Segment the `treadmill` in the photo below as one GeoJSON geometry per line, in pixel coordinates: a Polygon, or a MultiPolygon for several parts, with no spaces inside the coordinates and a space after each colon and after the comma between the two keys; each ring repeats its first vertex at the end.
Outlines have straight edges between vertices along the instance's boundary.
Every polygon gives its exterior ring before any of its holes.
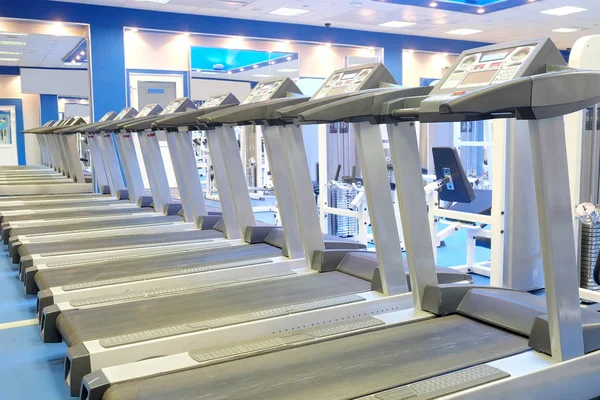
{"type": "MultiPolygon", "coordinates": [[[[131,259],[135,256],[164,253],[166,257],[171,257],[172,253],[187,250],[199,250],[221,245],[211,239],[220,239],[224,236],[219,230],[211,229],[221,217],[219,213],[207,209],[204,204],[202,195],[192,198],[188,192],[182,189],[183,207],[172,202],[166,177],[161,161],[153,161],[149,174],[153,195],[150,204],[170,217],[154,220],[153,226],[127,227],[131,229],[107,230],[101,233],[89,232],[83,240],[80,232],[44,237],[31,241],[23,240],[18,252],[21,256],[21,265],[28,294],[36,292],[31,287],[34,275],[39,269],[30,270],[30,277],[25,277],[25,270],[37,262],[43,264],[40,269],[52,268],[62,261],[73,265],[74,261],[89,261],[100,260],[106,263],[114,259],[123,260],[124,255],[131,259]],[[186,222],[176,215],[180,209],[186,222]],[[199,226],[194,221],[202,217],[199,226]],[[203,209],[197,214],[198,204],[203,209]],[[185,209],[189,204],[192,209],[185,209]],[[179,221],[174,223],[173,218],[179,221]]],[[[132,199],[138,204],[146,202],[145,195],[133,144],[131,133],[127,132],[116,137],[117,145],[124,156],[121,160],[125,174],[131,183],[129,188],[132,192],[132,199]]],[[[142,149],[161,157],[158,141],[155,132],[149,130],[152,122],[169,114],[164,112],[159,115],[143,116],[130,121],[120,122],[124,130],[143,129],[141,141],[142,149]]],[[[174,100],[166,110],[170,113],[176,113],[195,106],[188,98],[174,100]]],[[[179,153],[189,150],[192,157],[190,144],[169,136],[170,152],[177,146],[178,154],[172,159],[180,161],[179,153]]],[[[229,106],[212,101],[204,106],[204,112],[229,106]]]]}
{"type": "MultiPolygon", "coordinates": [[[[28,173],[24,175],[20,173],[5,177],[0,184],[0,196],[8,196],[19,195],[21,196],[60,193],[68,193],[91,192],[91,185],[85,182],[83,171],[79,162],[78,158],[69,156],[63,152],[56,160],[54,167],[58,173],[47,172],[41,175],[28,173]]],[[[58,139],[51,134],[62,126],[71,125],[77,125],[85,122],[81,117],[74,117],[51,126],[46,126],[42,128],[35,130],[37,136],[42,150],[46,148],[45,143],[56,148],[67,147],[71,148],[76,146],[75,137],[58,139]]]]}
{"type": "MultiPolygon", "coordinates": [[[[600,361],[600,319],[596,311],[580,306],[579,302],[571,204],[565,194],[569,190],[563,115],[600,102],[600,72],[569,70],[555,45],[548,38],[491,45],[463,52],[428,96],[390,100],[359,117],[348,115],[343,119],[358,121],[368,130],[367,123],[386,123],[393,163],[397,174],[398,194],[402,214],[411,278],[416,289],[415,310],[429,313],[431,318],[385,329],[377,327],[368,332],[312,344],[294,341],[277,334],[264,337],[281,341],[259,354],[248,342],[241,346],[188,353],[202,367],[164,376],[154,369],[154,376],[141,380],[124,379],[112,386],[118,372],[150,367],[150,363],[169,364],[167,357],[98,371],[85,378],[81,394],[83,399],[196,399],[208,395],[212,399],[324,399],[357,398],[368,400],[446,397],[472,399],[494,398],[589,399],[600,395],[597,379],[597,366],[600,361]],[[428,229],[413,229],[427,219],[416,137],[407,130],[413,121],[431,123],[481,120],[495,118],[516,118],[507,125],[507,134],[530,134],[546,289],[546,298],[501,288],[438,284],[433,273],[433,249],[429,240],[418,240],[428,234],[428,229]],[[257,355],[232,362],[236,352],[257,355]]],[[[304,114],[307,119],[318,119],[341,110],[334,105],[304,114]]]]}
{"type": "MultiPolygon", "coordinates": [[[[294,207],[280,209],[285,229],[297,222],[300,231],[316,228],[301,234],[307,267],[294,269],[279,277],[220,285],[212,283],[218,277],[207,274],[202,278],[213,285],[202,289],[148,299],[146,295],[120,299],[120,304],[97,306],[101,299],[90,299],[51,306],[44,309],[41,322],[43,336],[46,340],[63,338],[69,346],[67,380],[77,392],[77,381],[86,370],[111,363],[136,360],[177,351],[197,341],[205,343],[204,336],[225,327],[263,320],[274,323],[287,314],[296,314],[301,318],[316,310],[345,305],[351,307],[359,304],[372,311],[393,297],[397,303],[392,309],[398,310],[403,302],[408,307],[411,297],[402,260],[402,252],[394,217],[386,219],[392,239],[384,238],[396,244],[395,261],[364,250],[330,249],[325,245],[312,192],[297,187],[297,181],[305,182],[312,188],[301,130],[295,125],[291,129],[286,125],[269,127],[270,121],[275,123],[278,109],[295,103],[305,110],[305,102],[292,98],[288,101],[250,101],[238,107],[207,115],[199,120],[205,124],[222,125],[220,137],[225,137],[235,144],[233,129],[224,127],[231,124],[252,122],[264,124],[263,133],[272,169],[276,196],[280,205],[284,195],[294,197],[286,203],[294,207]],[[393,270],[388,279],[381,279],[378,271],[384,268],[393,270]],[[90,323],[91,319],[104,321],[101,327],[90,323]],[[294,157],[288,157],[288,148],[294,148],[294,157]]],[[[316,104],[324,104],[320,97],[369,88],[380,87],[382,83],[393,83],[393,78],[381,63],[337,70],[313,98],[316,104]],[[344,85],[332,85],[341,78],[344,85]]],[[[258,99],[285,83],[280,80],[270,80],[256,87],[258,99]]],[[[444,268],[439,274],[450,282],[470,280],[469,276],[444,268]]],[[[394,215],[389,183],[386,179],[387,200],[377,203],[394,215]]],[[[237,146],[219,142],[237,152],[237,146]]],[[[386,168],[383,157],[379,166],[386,168]]],[[[208,134],[209,143],[215,137],[208,134]]],[[[226,271],[216,276],[226,276],[226,271]]]]}

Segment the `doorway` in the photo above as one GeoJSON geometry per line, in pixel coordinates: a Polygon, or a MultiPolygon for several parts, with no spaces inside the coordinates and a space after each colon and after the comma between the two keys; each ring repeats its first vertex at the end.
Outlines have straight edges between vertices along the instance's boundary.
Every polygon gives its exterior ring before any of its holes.
{"type": "Polygon", "coordinates": [[[18,154],[16,132],[17,132],[16,121],[16,106],[0,106],[0,165],[18,165],[18,154]]]}

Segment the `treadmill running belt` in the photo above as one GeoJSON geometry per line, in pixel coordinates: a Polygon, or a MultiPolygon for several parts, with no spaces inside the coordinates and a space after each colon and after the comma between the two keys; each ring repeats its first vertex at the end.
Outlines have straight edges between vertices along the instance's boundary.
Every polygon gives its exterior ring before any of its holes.
{"type": "Polygon", "coordinates": [[[97,205],[101,207],[104,207],[116,204],[129,204],[124,200],[118,200],[113,198],[111,199],[101,199],[103,200],[85,199],[84,201],[72,200],[65,200],[61,202],[43,203],[33,203],[12,207],[7,206],[5,207],[0,206],[0,214],[3,212],[21,209],[37,211],[42,211],[47,209],[68,208],[74,209],[86,207],[93,205],[97,205]]]}
{"type": "Polygon", "coordinates": [[[327,298],[370,291],[371,282],[350,276],[340,272],[327,272],[277,280],[259,281],[242,285],[173,296],[119,304],[103,307],[66,311],[59,315],[56,326],[68,346],[73,346],[87,340],[104,338],[182,324],[196,322],[269,309],[327,298]]]}
{"type": "Polygon", "coordinates": [[[464,368],[484,363],[528,350],[527,339],[485,324],[457,315],[453,315],[397,327],[388,328],[320,343],[190,370],[114,385],[103,395],[103,400],[163,400],[170,399],[185,400],[224,399],[265,400],[272,399],[283,400],[316,399],[331,400],[352,399],[464,368]]]}
{"type": "Polygon", "coordinates": [[[193,230],[151,233],[128,233],[117,230],[114,231],[115,236],[103,237],[94,232],[86,233],[82,232],[77,239],[72,238],[64,241],[27,243],[22,245],[19,249],[19,255],[22,257],[35,254],[45,255],[49,256],[53,254],[88,253],[100,250],[105,251],[110,248],[125,248],[131,246],[147,245],[148,244],[165,245],[217,238],[223,238],[223,233],[212,229],[204,230],[193,229],[193,230]]]}
{"type": "Polygon", "coordinates": [[[157,216],[121,218],[110,220],[73,221],[68,223],[62,223],[58,222],[45,224],[42,226],[32,226],[16,228],[11,228],[10,236],[25,235],[31,235],[53,233],[67,233],[71,231],[84,231],[97,230],[107,228],[121,229],[123,227],[157,224],[162,223],[183,222],[182,218],[176,215],[174,216],[157,216]]]}
{"type": "Polygon", "coordinates": [[[182,269],[191,267],[210,266],[220,263],[225,263],[260,258],[265,258],[281,256],[281,249],[267,244],[255,244],[253,245],[243,245],[230,247],[171,253],[167,255],[154,255],[150,257],[136,258],[114,262],[99,261],[85,266],[58,268],[39,271],[35,276],[35,282],[40,290],[61,286],[93,281],[100,281],[145,274],[172,269],[182,269]]]}
{"type": "Polygon", "coordinates": [[[125,207],[112,207],[101,207],[90,209],[81,210],[65,209],[49,213],[27,214],[23,214],[1,217],[1,222],[7,222],[31,220],[55,220],[67,218],[84,217],[102,216],[126,214],[135,214],[149,212],[155,212],[153,208],[125,207]]]}

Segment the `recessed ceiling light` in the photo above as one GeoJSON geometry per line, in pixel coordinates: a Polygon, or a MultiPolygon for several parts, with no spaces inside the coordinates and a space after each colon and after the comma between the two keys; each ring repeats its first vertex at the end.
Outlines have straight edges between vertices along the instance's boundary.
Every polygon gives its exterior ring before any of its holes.
{"type": "Polygon", "coordinates": [[[15,62],[20,60],[17,58],[8,58],[0,57],[0,61],[7,62],[15,62]]]}
{"type": "Polygon", "coordinates": [[[275,61],[270,61],[269,63],[270,65],[274,65],[275,63],[275,61]]]}
{"type": "Polygon", "coordinates": [[[232,71],[228,71],[227,74],[230,75],[232,74],[232,71]]]}
{"type": "Polygon", "coordinates": [[[132,28],[131,27],[130,32],[138,32],[138,28],[132,28]]]}
{"type": "Polygon", "coordinates": [[[449,53],[445,52],[441,54],[445,57],[449,56],[448,55],[448,54],[449,53]]]}
{"type": "Polygon", "coordinates": [[[295,72],[299,70],[297,69],[293,69],[289,68],[291,69],[278,69],[278,72],[295,72]]]}
{"type": "Polygon", "coordinates": [[[258,65],[253,65],[253,69],[254,69],[258,68],[258,65]]]}
{"type": "Polygon", "coordinates": [[[438,3],[436,2],[433,2],[429,3],[429,6],[432,7],[437,7],[438,5],[438,3]]]}
{"type": "Polygon", "coordinates": [[[542,13],[557,16],[563,16],[575,13],[581,12],[588,11],[587,9],[579,7],[567,6],[562,6],[564,7],[560,7],[543,11],[540,12],[542,13]]]}
{"type": "Polygon", "coordinates": [[[286,7],[283,7],[281,8],[280,8],[270,12],[270,14],[285,16],[297,16],[305,14],[311,11],[310,10],[293,8],[286,7]]]}
{"type": "Polygon", "coordinates": [[[60,21],[56,21],[55,23],[54,21],[54,25],[59,26],[63,26],[64,24],[64,23],[60,21]]]}
{"type": "Polygon", "coordinates": [[[284,43],[287,44],[291,44],[291,41],[289,40],[285,40],[284,43]]]}
{"type": "Polygon", "coordinates": [[[477,13],[481,14],[485,13],[485,9],[481,8],[480,7],[477,11],[477,13]]]}
{"type": "Polygon", "coordinates": [[[12,36],[29,36],[29,34],[28,33],[24,33],[8,32],[0,32],[1,35],[12,36]]]}
{"type": "Polygon", "coordinates": [[[85,51],[81,51],[80,54],[82,56],[86,55],[85,54],[85,51]]]}
{"type": "Polygon", "coordinates": [[[553,29],[552,32],[561,33],[572,33],[581,30],[581,28],[572,27],[570,28],[561,28],[553,29]]]}
{"type": "Polygon", "coordinates": [[[262,78],[273,77],[273,75],[265,74],[257,74],[255,75],[252,76],[254,77],[262,78]]]}
{"type": "Polygon", "coordinates": [[[288,61],[292,60],[292,57],[287,57],[286,60],[288,60],[288,61]]]}
{"type": "Polygon", "coordinates": [[[389,21],[378,25],[384,27],[396,28],[399,28],[411,26],[417,24],[413,22],[399,21],[389,21]]]}
{"type": "Polygon", "coordinates": [[[242,72],[246,69],[243,68],[238,69],[241,71],[239,72],[242,72]]]}
{"type": "Polygon", "coordinates": [[[81,56],[79,55],[77,55],[76,58],[78,60],[80,60],[81,56]]]}
{"type": "Polygon", "coordinates": [[[0,40],[0,45],[4,45],[21,46],[25,46],[26,44],[25,42],[13,41],[8,41],[0,40]]]}
{"type": "Polygon", "coordinates": [[[19,52],[5,51],[0,51],[0,55],[20,55],[23,53],[19,52]]]}
{"type": "Polygon", "coordinates": [[[464,36],[479,33],[483,31],[480,31],[482,30],[462,28],[464,29],[458,29],[446,32],[445,33],[447,34],[464,36]]]}

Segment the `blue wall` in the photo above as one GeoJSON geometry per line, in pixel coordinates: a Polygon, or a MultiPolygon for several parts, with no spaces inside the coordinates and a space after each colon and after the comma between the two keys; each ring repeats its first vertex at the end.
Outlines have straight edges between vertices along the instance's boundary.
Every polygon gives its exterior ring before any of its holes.
{"type": "Polygon", "coordinates": [[[91,37],[90,43],[91,51],[93,114],[97,120],[107,111],[124,109],[126,101],[125,62],[124,55],[123,30],[124,26],[176,31],[184,31],[278,39],[298,40],[380,47],[384,48],[385,64],[399,82],[401,82],[402,72],[402,49],[412,49],[439,52],[459,53],[465,49],[482,45],[485,43],[389,34],[290,24],[232,19],[227,18],[159,12],[124,8],[118,8],[44,0],[4,1],[0,10],[2,17],[85,23],[90,25],[91,37]]]}
{"type": "Polygon", "coordinates": [[[40,94],[40,125],[42,125],[49,121],[54,120],[54,121],[58,120],[58,99],[57,95],[40,94]]]}

